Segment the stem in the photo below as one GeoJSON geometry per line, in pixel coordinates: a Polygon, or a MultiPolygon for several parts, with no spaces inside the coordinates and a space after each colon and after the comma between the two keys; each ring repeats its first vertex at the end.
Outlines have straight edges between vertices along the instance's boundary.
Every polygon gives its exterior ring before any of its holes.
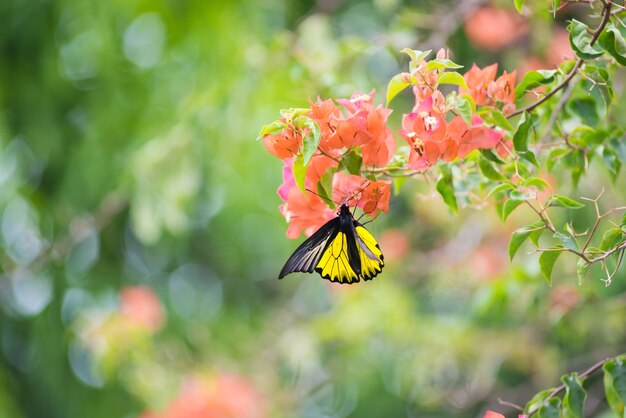
{"type": "MultiPolygon", "coordinates": [[[[561,82],[552,90],[540,99],[533,103],[514,112],[506,117],[510,118],[528,111],[531,111],[549,99],[562,89],[566,87],[581,67],[586,60],[579,58],[573,68],[561,82]]],[[[590,42],[590,46],[593,46],[605,28],[609,21],[611,16],[612,2],[603,2],[603,13],[601,22],[595,31],[590,42]]]]}

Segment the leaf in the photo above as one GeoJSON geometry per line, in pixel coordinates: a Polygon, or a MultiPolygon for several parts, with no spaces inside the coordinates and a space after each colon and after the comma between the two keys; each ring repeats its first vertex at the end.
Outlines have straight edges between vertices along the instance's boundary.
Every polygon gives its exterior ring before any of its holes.
{"type": "Polygon", "coordinates": [[[304,164],[303,155],[299,154],[295,156],[293,166],[293,173],[295,181],[297,185],[301,191],[305,192],[305,180],[307,168],[307,165],[304,164]]]}
{"type": "Polygon", "coordinates": [[[559,418],[560,412],[560,407],[561,401],[558,397],[553,397],[548,400],[542,404],[538,411],[536,415],[537,418],[559,418]]]}
{"type": "Polygon", "coordinates": [[[517,129],[513,136],[513,141],[514,149],[520,154],[521,158],[525,159],[538,167],[539,166],[535,156],[528,148],[528,141],[530,133],[537,122],[537,117],[527,112],[524,112],[519,121],[517,129]]]}
{"type": "Polygon", "coordinates": [[[479,168],[483,175],[489,179],[497,181],[507,181],[507,178],[502,175],[489,161],[480,155],[478,159],[479,168]]]}
{"type": "Polygon", "coordinates": [[[334,174],[336,171],[336,169],[330,166],[324,173],[321,177],[319,182],[317,184],[317,193],[325,200],[331,202],[333,201],[332,196],[332,182],[334,174]]]}
{"type": "Polygon", "coordinates": [[[279,131],[281,131],[286,127],[285,123],[280,120],[276,120],[269,124],[263,126],[260,131],[256,139],[256,140],[260,140],[266,135],[275,133],[279,131]]]}
{"type": "Polygon", "coordinates": [[[511,132],[513,131],[513,127],[509,121],[499,109],[494,108],[491,114],[496,125],[497,126],[507,131],[511,132]]]}
{"type": "Polygon", "coordinates": [[[626,365],[623,359],[619,358],[606,362],[603,367],[604,373],[604,382],[606,398],[612,410],[620,417],[624,415],[624,404],[626,400],[626,365]]]}
{"type": "Polygon", "coordinates": [[[443,59],[437,58],[432,60],[430,60],[426,65],[426,69],[428,70],[439,69],[456,69],[463,68],[463,66],[455,63],[452,61],[448,59],[443,59]]]}
{"type": "Polygon", "coordinates": [[[546,170],[551,171],[555,164],[564,156],[571,152],[571,148],[556,148],[551,150],[546,159],[546,170]]]}
{"type": "Polygon", "coordinates": [[[468,87],[462,75],[457,72],[451,71],[449,72],[445,72],[441,73],[438,79],[438,84],[450,84],[459,86],[468,89],[468,87]]]}
{"type": "Polygon", "coordinates": [[[504,204],[502,211],[501,216],[503,220],[506,220],[511,213],[519,206],[524,202],[524,200],[508,199],[504,204]]]}
{"type": "Polygon", "coordinates": [[[407,177],[403,176],[397,176],[392,178],[394,195],[395,196],[399,195],[401,189],[407,179],[407,177]]]}
{"type": "Polygon", "coordinates": [[[600,56],[604,53],[596,47],[590,45],[591,39],[592,39],[591,30],[587,25],[575,19],[572,19],[571,23],[566,27],[570,34],[569,37],[570,45],[578,57],[584,59],[592,59],[600,56]]]}
{"type": "Polygon", "coordinates": [[[529,237],[529,240],[536,246],[534,247],[539,247],[539,240],[541,236],[547,229],[542,229],[531,233],[529,237]]]}
{"type": "Polygon", "coordinates": [[[413,83],[411,82],[412,76],[408,73],[402,73],[396,75],[390,80],[387,89],[386,102],[387,107],[394,97],[413,83]]]}
{"type": "Polygon", "coordinates": [[[553,17],[557,16],[556,15],[556,11],[557,11],[560,4],[561,4],[561,0],[552,0],[552,5],[553,17]]]}
{"type": "Polygon", "coordinates": [[[621,163],[618,159],[616,152],[611,148],[608,145],[604,147],[602,157],[603,155],[603,161],[607,169],[613,178],[614,179],[618,175],[621,168],[621,163]]]}
{"type": "Polygon", "coordinates": [[[469,96],[463,95],[456,96],[455,105],[459,113],[468,126],[471,126],[471,122],[473,110],[473,101],[469,96]]]}
{"type": "Polygon", "coordinates": [[[303,164],[307,166],[318,147],[321,139],[321,132],[319,126],[311,119],[305,116],[298,116],[295,121],[296,125],[302,128],[308,128],[308,133],[303,139],[303,164]]]}
{"type": "Polygon", "coordinates": [[[571,236],[557,231],[553,235],[554,238],[559,240],[563,245],[566,248],[568,248],[572,250],[578,250],[578,246],[576,240],[571,236]]]}
{"type": "Polygon", "coordinates": [[[526,405],[523,412],[527,415],[536,411],[542,406],[548,396],[553,392],[554,388],[550,388],[537,393],[533,397],[526,405]]]}
{"type": "Polygon", "coordinates": [[[598,44],[612,56],[613,56],[618,63],[623,66],[626,66],[626,43],[620,31],[611,23],[609,23],[600,35],[598,39],[598,44]]]}
{"type": "Polygon", "coordinates": [[[360,175],[360,172],[362,164],[362,157],[357,153],[353,150],[349,151],[342,156],[340,168],[344,168],[351,174],[356,175],[360,175]]]}
{"type": "Polygon", "coordinates": [[[592,96],[579,96],[577,97],[573,97],[569,102],[567,107],[576,115],[587,125],[596,126],[600,118],[597,109],[596,103],[592,96]]]}
{"type": "Polygon", "coordinates": [[[500,165],[506,163],[498,157],[493,151],[492,149],[481,149],[479,150],[483,157],[490,161],[500,165]]]}
{"type": "Polygon", "coordinates": [[[527,187],[536,187],[540,189],[540,190],[544,190],[545,187],[550,188],[550,187],[549,183],[545,180],[541,178],[537,177],[533,177],[528,179],[524,182],[524,186],[527,187]]]}
{"type": "Polygon", "coordinates": [[[560,418],[583,418],[583,409],[586,396],[586,392],[576,372],[563,376],[561,379],[565,386],[566,390],[565,394],[563,398],[560,418]]]}
{"type": "Polygon", "coordinates": [[[417,50],[413,50],[409,48],[405,48],[399,51],[402,53],[404,53],[410,57],[411,61],[411,68],[414,69],[418,66],[420,62],[424,60],[431,52],[432,50],[423,51],[417,50]]]}
{"type": "Polygon", "coordinates": [[[622,233],[621,229],[617,228],[611,228],[604,233],[599,249],[603,251],[607,251],[613,248],[619,244],[622,240],[623,233],[622,233]]]}
{"type": "Polygon", "coordinates": [[[458,213],[458,206],[456,198],[454,192],[454,187],[453,183],[452,174],[449,167],[445,165],[441,165],[440,168],[441,175],[437,183],[436,188],[442,197],[447,206],[456,214],[458,213]]]}
{"type": "Polygon", "coordinates": [[[551,275],[554,265],[556,261],[563,251],[562,251],[560,246],[555,246],[550,251],[546,251],[542,252],[539,258],[539,263],[540,269],[546,280],[551,287],[551,283],[552,285],[551,275]]]}
{"type": "Polygon", "coordinates": [[[526,92],[542,85],[547,85],[554,81],[556,72],[556,70],[531,70],[526,73],[523,78],[521,82],[516,86],[515,90],[515,94],[518,98],[523,96],[526,92]]]}
{"type": "Polygon", "coordinates": [[[545,204],[545,207],[563,207],[573,209],[578,209],[584,207],[585,205],[581,203],[567,197],[558,195],[554,195],[549,198],[545,204]]]}
{"type": "Polygon", "coordinates": [[[583,285],[584,279],[590,265],[590,264],[585,261],[584,259],[580,258],[578,258],[577,265],[577,273],[578,281],[579,285],[583,285]]]}
{"type": "Polygon", "coordinates": [[[520,247],[524,242],[533,232],[540,231],[545,229],[545,223],[542,221],[538,221],[534,223],[526,226],[525,226],[514,231],[512,235],[508,250],[510,260],[512,260],[514,256],[520,247]]]}
{"type": "Polygon", "coordinates": [[[515,7],[520,15],[522,12],[522,11],[525,0],[514,0],[515,7]]]}
{"type": "Polygon", "coordinates": [[[488,197],[494,194],[500,193],[507,190],[512,190],[516,188],[510,183],[504,183],[498,185],[492,189],[491,190],[487,195],[487,197],[488,197]]]}

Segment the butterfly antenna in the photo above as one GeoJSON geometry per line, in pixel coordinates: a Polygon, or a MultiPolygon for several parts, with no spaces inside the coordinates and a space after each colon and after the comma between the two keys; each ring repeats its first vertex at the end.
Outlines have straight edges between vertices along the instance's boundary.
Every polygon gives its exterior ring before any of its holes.
{"type": "MultiPolygon", "coordinates": [[[[378,212],[372,219],[362,223],[362,225],[365,225],[374,221],[382,212],[382,210],[379,210],[378,212]]],[[[361,221],[359,220],[367,213],[372,213],[370,212],[364,212],[359,218],[357,221],[361,221]]]]}
{"type": "Polygon", "coordinates": [[[338,204],[331,199],[330,199],[327,197],[319,194],[309,189],[305,189],[306,191],[315,195],[331,203],[336,206],[338,206],[338,204]]]}

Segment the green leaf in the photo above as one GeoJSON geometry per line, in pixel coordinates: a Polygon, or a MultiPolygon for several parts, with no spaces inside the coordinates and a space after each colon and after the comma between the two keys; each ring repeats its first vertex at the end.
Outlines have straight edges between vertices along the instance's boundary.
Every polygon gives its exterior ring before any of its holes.
{"type": "Polygon", "coordinates": [[[394,196],[398,196],[402,187],[408,178],[404,176],[397,176],[392,178],[393,186],[394,196]]]}
{"type": "Polygon", "coordinates": [[[479,168],[483,175],[489,179],[497,181],[508,181],[506,177],[505,177],[488,161],[483,156],[479,156],[478,160],[479,168]]]}
{"type": "Polygon", "coordinates": [[[497,164],[501,165],[505,163],[505,162],[498,157],[493,151],[492,149],[480,149],[480,154],[488,160],[497,164]]]}
{"type": "Polygon", "coordinates": [[[576,372],[563,376],[561,380],[565,384],[566,391],[563,399],[560,418],[583,418],[583,409],[586,396],[586,392],[576,372]]]}
{"type": "Polygon", "coordinates": [[[294,178],[296,183],[300,190],[304,193],[305,191],[305,180],[307,167],[304,163],[303,155],[299,154],[294,157],[293,172],[294,178]]]}
{"type": "Polygon", "coordinates": [[[551,275],[554,265],[556,261],[563,251],[562,251],[560,246],[556,246],[552,248],[552,251],[546,251],[542,252],[539,258],[539,263],[540,269],[543,275],[550,286],[552,285],[551,275]]]}
{"type": "Polygon", "coordinates": [[[318,147],[321,139],[321,132],[319,126],[311,119],[307,117],[302,115],[295,119],[295,124],[300,127],[308,129],[308,133],[303,139],[303,164],[307,166],[318,147]]]}
{"type": "Polygon", "coordinates": [[[441,59],[437,58],[432,60],[430,60],[426,65],[426,69],[428,70],[439,69],[456,69],[463,68],[463,66],[455,63],[452,61],[448,59],[441,59]]]}
{"type": "Polygon", "coordinates": [[[600,35],[598,39],[598,44],[612,56],[613,56],[618,63],[623,66],[626,66],[626,43],[620,31],[611,23],[609,23],[600,35]]]}
{"type": "Polygon", "coordinates": [[[539,166],[535,156],[528,148],[528,142],[530,134],[537,122],[537,117],[534,115],[527,112],[524,112],[519,120],[517,129],[513,136],[513,142],[514,148],[520,155],[520,157],[530,162],[536,166],[539,166]]]}
{"type": "Polygon", "coordinates": [[[578,246],[576,240],[571,236],[557,231],[553,235],[554,238],[559,240],[563,245],[566,249],[567,248],[578,251],[578,246]]]}
{"type": "Polygon", "coordinates": [[[568,104],[568,108],[583,121],[586,125],[590,125],[594,126],[598,124],[600,117],[598,113],[596,103],[592,96],[578,96],[570,99],[568,104]]]}
{"type": "Polygon", "coordinates": [[[438,84],[450,84],[459,86],[468,89],[468,87],[462,75],[457,72],[451,71],[449,72],[444,72],[440,74],[438,80],[438,84]]]}
{"type": "Polygon", "coordinates": [[[571,148],[556,148],[551,150],[546,160],[546,168],[548,171],[552,171],[552,169],[556,163],[560,161],[561,158],[571,152],[571,148]]]}
{"type": "Polygon", "coordinates": [[[512,235],[508,251],[510,260],[512,260],[514,256],[520,247],[529,236],[534,232],[541,231],[545,229],[545,223],[542,221],[538,221],[534,223],[523,227],[516,230],[512,235]]]}
{"type": "Polygon", "coordinates": [[[604,147],[602,157],[603,155],[603,161],[607,169],[613,178],[614,180],[619,173],[621,167],[621,163],[619,160],[615,151],[607,145],[604,147]]]}
{"type": "Polygon", "coordinates": [[[446,165],[440,165],[440,172],[441,174],[436,186],[437,191],[439,192],[447,206],[456,214],[458,213],[458,206],[456,198],[454,192],[454,188],[452,174],[450,168],[446,165]]]}
{"type": "Polygon", "coordinates": [[[525,201],[523,200],[510,199],[505,202],[503,207],[501,216],[503,220],[506,220],[511,213],[519,206],[525,201]]]}
{"type": "Polygon", "coordinates": [[[573,209],[578,209],[584,207],[585,205],[581,203],[567,197],[558,195],[554,195],[549,198],[545,204],[545,207],[563,207],[573,209]]]}
{"type": "Polygon", "coordinates": [[[527,187],[536,187],[540,189],[540,190],[544,190],[546,187],[550,189],[550,187],[549,183],[545,180],[541,178],[537,177],[531,177],[524,182],[524,186],[527,187]]]}
{"type": "Polygon", "coordinates": [[[516,86],[515,91],[516,97],[520,98],[528,91],[540,86],[549,84],[553,82],[555,78],[556,70],[531,70],[526,73],[523,78],[521,82],[516,86]]]}
{"type": "Polygon", "coordinates": [[[334,175],[336,169],[330,166],[324,173],[321,177],[317,185],[317,193],[324,199],[331,202],[333,201],[332,196],[332,183],[334,175]]]}
{"type": "Polygon", "coordinates": [[[515,7],[520,15],[522,12],[522,11],[525,0],[514,0],[515,7]]]}
{"type": "Polygon", "coordinates": [[[538,411],[536,415],[537,418],[559,418],[560,414],[560,407],[561,401],[558,397],[553,397],[548,400],[542,404],[538,411]]]}
{"type": "Polygon", "coordinates": [[[611,228],[604,233],[600,246],[600,250],[605,251],[609,250],[613,248],[619,244],[622,240],[623,233],[622,233],[621,229],[617,228],[611,228]]]}
{"type": "Polygon", "coordinates": [[[454,101],[454,104],[459,113],[468,126],[471,126],[471,120],[473,112],[473,108],[474,106],[471,97],[464,95],[457,95],[454,101]]]}
{"type": "Polygon", "coordinates": [[[263,126],[260,131],[256,139],[260,140],[266,135],[275,133],[281,131],[286,127],[285,123],[280,120],[276,120],[269,124],[263,126]]]}
{"type": "Polygon", "coordinates": [[[624,414],[624,404],[626,401],[626,365],[623,359],[619,358],[617,359],[611,360],[604,364],[603,368],[604,372],[604,384],[606,397],[610,407],[618,416],[622,417],[624,414]]]}
{"type": "Polygon", "coordinates": [[[391,101],[404,89],[412,84],[412,76],[408,73],[402,73],[396,75],[390,80],[387,89],[386,102],[387,107],[391,101]]]}
{"type": "Polygon", "coordinates": [[[590,44],[592,38],[591,29],[583,23],[575,19],[572,19],[571,23],[566,27],[570,34],[569,37],[570,45],[578,57],[584,59],[593,59],[601,56],[603,52],[590,44]]]}
{"type": "Polygon", "coordinates": [[[344,168],[351,174],[356,175],[360,175],[360,172],[362,164],[362,157],[354,150],[350,150],[349,152],[345,153],[342,157],[339,169],[344,168]]]}
{"type": "Polygon", "coordinates": [[[523,412],[527,415],[536,411],[542,406],[546,399],[554,390],[554,388],[550,388],[540,392],[533,396],[533,397],[526,405],[523,412]]]}
{"type": "Polygon", "coordinates": [[[491,113],[491,115],[493,118],[495,125],[511,133],[514,129],[510,122],[509,121],[503,113],[498,109],[494,108],[491,113]]]}
{"type": "Polygon", "coordinates": [[[529,239],[533,244],[534,246],[538,248],[539,246],[539,240],[541,236],[547,229],[542,229],[531,233],[529,237],[529,239]]]}
{"type": "Polygon", "coordinates": [[[487,197],[488,197],[494,194],[500,193],[507,190],[513,190],[516,188],[510,183],[504,183],[496,186],[492,189],[491,189],[487,195],[487,197]]]}
{"type": "Polygon", "coordinates": [[[399,51],[402,53],[404,53],[409,56],[411,60],[410,67],[412,70],[416,69],[420,62],[424,60],[431,52],[432,50],[423,51],[417,50],[413,50],[409,48],[405,48],[399,51]]]}
{"type": "Polygon", "coordinates": [[[583,285],[584,279],[590,265],[590,264],[585,261],[584,259],[580,258],[578,258],[577,265],[577,273],[578,281],[579,285],[583,285]]]}
{"type": "Polygon", "coordinates": [[[556,10],[557,11],[560,4],[561,4],[561,0],[552,0],[552,7],[553,15],[555,18],[556,14],[556,10]]]}

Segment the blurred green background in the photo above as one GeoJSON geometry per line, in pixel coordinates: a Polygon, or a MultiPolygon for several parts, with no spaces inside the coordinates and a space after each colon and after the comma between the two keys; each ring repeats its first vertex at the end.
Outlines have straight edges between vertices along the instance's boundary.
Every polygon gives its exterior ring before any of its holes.
{"type": "MultiPolygon", "coordinates": [[[[377,90],[377,103],[382,103],[387,80],[407,65],[400,48],[431,49],[449,46],[456,61],[466,66],[499,62],[501,69],[553,68],[569,51],[561,26],[553,24],[547,11],[529,22],[515,14],[507,0],[479,10],[484,1],[323,0],[157,1],[5,0],[0,3],[0,309],[0,417],[184,417],[481,417],[486,408],[508,411],[497,399],[523,404],[537,391],[557,385],[560,373],[583,369],[602,357],[626,350],[623,320],[626,309],[624,270],[609,288],[603,287],[601,271],[592,271],[583,287],[577,287],[574,258],[559,262],[552,288],[540,276],[535,257],[520,255],[511,266],[505,250],[512,230],[534,219],[522,210],[503,225],[491,207],[466,209],[454,218],[436,196],[433,186],[417,178],[392,199],[390,214],[369,225],[386,253],[386,271],[374,281],[351,287],[333,286],[315,276],[293,275],[278,283],[277,273],[298,242],[285,238],[286,225],[278,210],[282,165],[254,140],[261,126],[277,118],[280,108],[307,106],[308,98],[348,97],[355,91],[377,90]]],[[[592,168],[576,193],[592,197],[605,184],[607,207],[623,204],[623,177],[614,182],[592,168]]],[[[411,109],[408,94],[395,102],[392,122],[397,126],[402,113],[411,109]]],[[[575,214],[580,225],[594,220],[592,210],[575,214]]],[[[573,190],[556,175],[562,195],[573,190]]],[[[591,391],[589,403],[597,405],[603,394],[591,391]]]]}

